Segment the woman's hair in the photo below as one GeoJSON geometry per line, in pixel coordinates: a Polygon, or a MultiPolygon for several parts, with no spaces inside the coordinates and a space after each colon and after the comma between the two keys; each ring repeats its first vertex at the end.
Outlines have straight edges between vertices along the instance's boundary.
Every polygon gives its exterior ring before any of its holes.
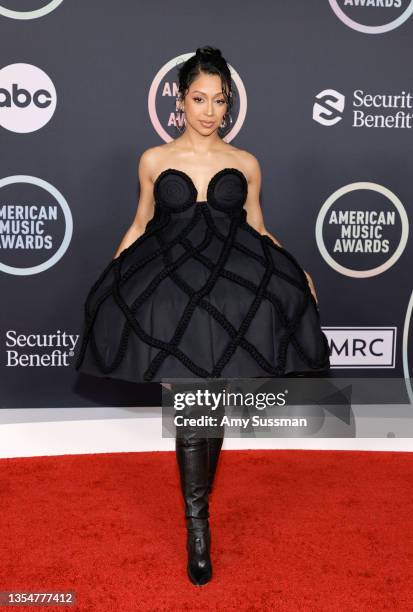
{"type": "Polygon", "coordinates": [[[184,99],[189,88],[192,82],[198,77],[201,72],[220,76],[221,80],[223,95],[227,104],[227,113],[229,114],[233,104],[233,97],[231,73],[227,63],[220,50],[210,46],[207,46],[196,49],[196,53],[178,67],[178,96],[180,100],[184,99]]]}

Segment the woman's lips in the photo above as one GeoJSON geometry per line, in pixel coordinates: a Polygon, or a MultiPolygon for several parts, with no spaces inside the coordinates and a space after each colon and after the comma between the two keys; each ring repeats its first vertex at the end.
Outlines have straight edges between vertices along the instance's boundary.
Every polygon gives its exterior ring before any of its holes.
{"type": "Polygon", "coordinates": [[[209,122],[200,121],[201,124],[205,127],[212,127],[214,124],[214,122],[211,122],[207,123],[209,122]]]}

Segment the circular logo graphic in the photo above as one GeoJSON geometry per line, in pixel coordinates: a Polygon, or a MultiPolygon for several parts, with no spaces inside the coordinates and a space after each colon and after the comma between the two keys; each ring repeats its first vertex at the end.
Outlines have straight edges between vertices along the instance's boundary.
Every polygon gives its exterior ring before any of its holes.
{"type": "Polygon", "coordinates": [[[0,261],[0,271],[14,275],[33,275],[48,269],[57,263],[65,253],[70,243],[73,231],[73,222],[71,212],[67,201],[59,191],[49,183],[37,177],[22,175],[16,175],[0,179],[0,191],[14,185],[14,192],[7,191],[7,203],[0,202],[0,251],[3,261],[0,261]],[[61,236],[60,245],[48,259],[38,264],[27,267],[12,265],[5,263],[4,259],[11,253],[14,259],[21,261],[27,258],[27,252],[33,258],[53,249],[54,234],[58,234],[60,229],[61,236]],[[29,184],[45,191],[54,199],[49,203],[44,201],[44,195],[42,195],[42,202],[38,204],[34,203],[32,194],[29,194],[29,199],[27,203],[22,199],[28,196],[24,189],[29,184]],[[22,201],[15,204],[10,203],[12,195],[16,200],[16,192],[22,201]],[[63,230],[55,227],[59,222],[64,225],[63,230]]]}
{"type": "MultiPolygon", "coordinates": [[[[175,103],[177,92],[177,67],[188,59],[194,55],[194,53],[186,53],[167,62],[158,72],[153,80],[149,91],[148,100],[148,109],[150,118],[155,130],[158,134],[165,142],[169,142],[175,139],[178,134],[176,127],[178,123],[178,114],[175,110],[175,103]],[[170,128],[170,134],[167,128],[170,128]]],[[[231,110],[231,114],[233,121],[232,127],[222,140],[229,142],[238,134],[244,122],[247,108],[247,98],[245,89],[242,81],[238,73],[230,66],[231,76],[236,89],[238,93],[238,100],[231,110]]]]}
{"type": "Polygon", "coordinates": [[[46,5],[40,8],[32,10],[13,10],[5,7],[4,4],[0,4],[0,15],[10,18],[23,20],[39,18],[44,16],[55,10],[64,0],[50,0],[46,5]]]}
{"type": "Polygon", "coordinates": [[[36,131],[49,122],[55,111],[56,105],[56,91],[53,83],[48,75],[42,70],[36,66],[24,63],[17,63],[6,66],[0,70],[0,126],[10,131],[20,133],[27,133],[36,131]]]}
{"type": "Polygon", "coordinates": [[[395,264],[404,250],[408,239],[409,225],[407,213],[398,197],[384,186],[370,182],[356,182],[340,188],[329,197],[321,208],[316,221],[315,236],[320,253],[328,264],[339,273],[356,278],[364,278],[381,274],[395,264]]]}
{"type": "Polygon", "coordinates": [[[379,34],[393,30],[402,25],[413,13],[413,0],[404,1],[404,9],[402,0],[386,0],[385,7],[382,0],[372,0],[370,3],[366,2],[362,7],[357,0],[344,2],[348,14],[341,8],[339,0],[329,0],[330,6],[338,18],[347,26],[359,32],[370,34],[379,34]],[[381,10],[386,9],[391,18],[391,20],[384,24],[378,25],[367,25],[350,17],[350,11],[355,11],[355,16],[366,17],[372,18],[373,14],[369,9],[377,10],[378,6],[381,10]],[[398,15],[394,18],[395,10],[398,15]]]}
{"type": "Polygon", "coordinates": [[[413,301],[413,291],[409,300],[404,323],[402,345],[402,352],[403,372],[405,381],[410,402],[413,404],[413,390],[412,386],[413,372],[413,301]]]}

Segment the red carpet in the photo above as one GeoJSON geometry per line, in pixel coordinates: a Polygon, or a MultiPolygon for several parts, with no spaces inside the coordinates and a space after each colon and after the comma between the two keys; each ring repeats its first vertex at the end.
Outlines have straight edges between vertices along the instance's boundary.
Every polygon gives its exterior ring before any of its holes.
{"type": "MultiPolygon", "coordinates": [[[[210,500],[212,539],[213,581],[202,587],[193,586],[186,577],[185,525],[174,452],[132,453],[10,459],[1,459],[1,557],[0,590],[49,591],[76,590],[77,606],[49,606],[46,610],[62,610],[131,612],[138,610],[243,610],[318,611],[413,610],[413,494],[413,453],[342,451],[223,451],[221,457],[214,491],[210,500]]],[[[36,607],[13,607],[4,610],[40,610],[36,607]]]]}

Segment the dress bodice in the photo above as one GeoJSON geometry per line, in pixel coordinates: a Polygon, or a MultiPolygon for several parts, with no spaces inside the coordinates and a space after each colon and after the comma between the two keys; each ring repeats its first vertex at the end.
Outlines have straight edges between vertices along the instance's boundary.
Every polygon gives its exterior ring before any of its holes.
{"type": "Polygon", "coordinates": [[[154,183],[154,196],[156,204],[172,213],[185,211],[191,207],[208,204],[216,210],[226,213],[230,213],[242,209],[248,195],[248,183],[244,174],[236,168],[225,168],[217,172],[211,179],[208,185],[206,201],[197,201],[198,192],[191,177],[181,170],[170,168],[160,173],[154,183]]]}

